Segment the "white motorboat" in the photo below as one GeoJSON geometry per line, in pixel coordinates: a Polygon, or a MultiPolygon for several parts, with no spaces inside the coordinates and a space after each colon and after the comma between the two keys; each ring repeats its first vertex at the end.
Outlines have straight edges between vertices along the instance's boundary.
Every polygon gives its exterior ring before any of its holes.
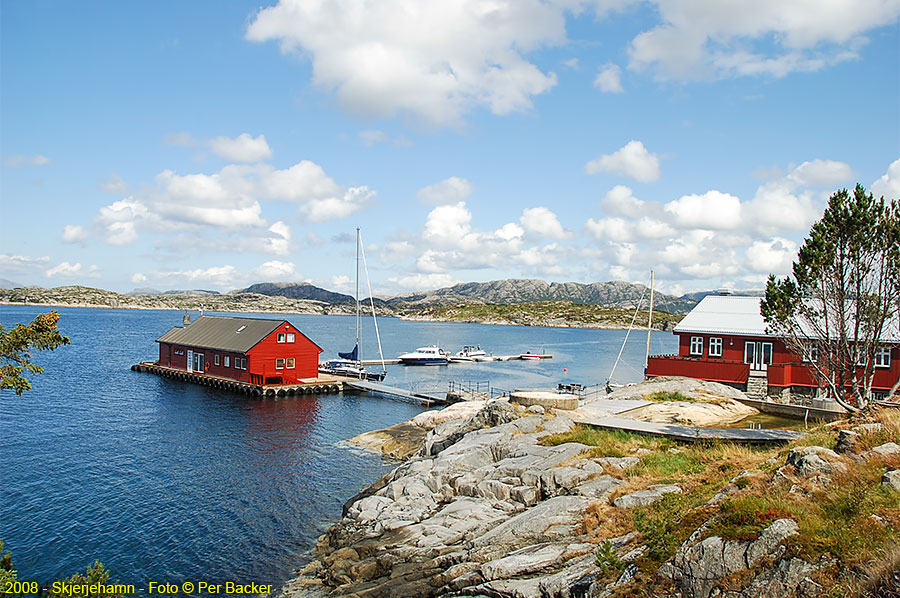
{"type": "Polygon", "coordinates": [[[444,365],[449,363],[450,359],[450,355],[435,345],[428,347],[422,347],[418,348],[413,352],[402,354],[398,358],[401,364],[408,365],[444,365]]]}
{"type": "Polygon", "coordinates": [[[478,358],[487,356],[486,351],[482,350],[479,345],[477,346],[464,346],[462,350],[451,356],[449,358],[451,362],[469,362],[478,361],[478,358]]]}

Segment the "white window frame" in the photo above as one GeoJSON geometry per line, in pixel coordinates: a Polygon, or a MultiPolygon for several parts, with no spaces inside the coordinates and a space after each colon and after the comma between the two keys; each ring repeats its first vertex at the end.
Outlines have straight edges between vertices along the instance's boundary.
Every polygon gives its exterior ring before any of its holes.
{"type": "Polygon", "coordinates": [[[294,343],[295,341],[295,334],[293,333],[286,333],[286,342],[289,343],[294,343]]]}
{"type": "Polygon", "coordinates": [[[214,364],[215,366],[219,366],[220,364],[220,356],[219,354],[215,354],[214,357],[214,364]]]}
{"type": "Polygon", "coordinates": [[[286,369],[295,369],[295,358],[286,358],[285,361],[285,365],[286,369]]]}
{"type": "Polygon", "coordinates": [[[241,361],[242,366],[241,369],[243,370],[247,370],[248,368],[248,359],[246,358],[242,358],[241,361]]]}
{"type": "Polygon", "coordinates": [[[891,357],[892,347],[886,346],[888,347],[877,347],[875,354],[875,368],[882,368],[891,369],[891,357]]]}
{"type": "Polygon", "coordinates": [[[275,368],[278,369],[284,369],[285,365],[285,359],[283,358],[276,358],[275,364],[275,368]]]}
{"type": "Polygon", "coordinates": [[[703,356],[703,350],[704,340],[702,336],[690,336],[690,353],[688,353],[692,356],[703,356]]]}
{"type": "Polygon", "coordinates": [[[817,363],[819,359],[819,349],[817,345],[813,344],[808,344],[805,348],[802,358],[802,363],[817,363]]]}
{"type": "Polygon", "coordinates": [[[720,358],[723,357],[723,353],[724,345],[722,337],[710,337],[708,340],[708,357],[716,357],[720,358]]]}
{"type": "Polygon", "coordinates": [[[285,343],[285,339],[286,335],[284,332],[280,332],[278,333],[277,334],[277,343],[285,343]]]}
{"type": "Polygon", "coordinates": [[[224,357],[224,367],[228,368],[231,364],[231,360],[230,356],[226,355],[224,357]]]}

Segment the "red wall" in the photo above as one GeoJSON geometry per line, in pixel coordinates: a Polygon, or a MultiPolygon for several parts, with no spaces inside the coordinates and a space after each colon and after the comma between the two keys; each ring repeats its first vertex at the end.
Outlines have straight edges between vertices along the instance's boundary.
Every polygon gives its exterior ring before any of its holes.
{"type": "Polygon", "coordinates": [[[255,346],[246,354],[180,345],[159,342],[159,365],[183,370],[187,370],[187,350],[204,354],[207,374],[255,384],[264,384],[266,378],[278,377],[282,380],[277,383],[288,384],[297,383],[301,378],[318,378],[318,365],[320,348],[291,324],[284,322],[272,333],[255,346]],[[276,358],[295,358],[295,369],[276,369],[276,358]],[[294,333],[295,343],[277,343],[278,333],[294,333]],[[239,369],[234,366],[237,358],[247,358],[247,369],[239,369]],[[230,357],[229,367],[225,367],[224,362],[225,355],[230,357]],[[175,355],[175,349],[183,351],[184,355],[175,355]],[[215,357],[219,355],[219,365],[215,364],[215,357]]]}
{"type": "Polygon", "coordinates": [[[768,337],[733,336],[718,334],[703,334],[679,333],[679,357],[701,357],[690,354],[690,343],[691,337],[699,336],[704,338],[703,354],[702,358],[707,358],[711,360],[736,361],[743,362],[745,342],[771,342],[773,346],[773,364],[799,362],[799,358],[790,352],[782,341],[768,337]],[[722,358],[714,357],[709,357],[708,351],[709,347],[709,341],[710,337],[723,338],[723,354],[722,358]]]}
{"type": "Polygon", "coordinates": [[[284,383],[293,383],[302,378],[316,378],[318,374],[318,367],[320,348],[297,329],[285,321],[281,326],[249,351],[250,370],[254,374],[265,377],[283,376],[284,383]],[[295,358],[296,366],[293,370],[287,369],[276,369],[276,358],[295,358]],[[277,343],[277,333],[295,333],[295,343],[277,343]]]}

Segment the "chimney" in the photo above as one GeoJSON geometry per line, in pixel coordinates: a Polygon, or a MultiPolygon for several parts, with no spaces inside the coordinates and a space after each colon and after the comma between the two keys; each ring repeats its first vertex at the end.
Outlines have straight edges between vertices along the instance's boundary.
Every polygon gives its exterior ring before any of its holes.
{"type": "Polygon", "coordinates": [[[186,312],[183,317],[183,324],[185,327],[189,326],[191,322],[191,318],[189,314],[189,313],[186,312]]]}

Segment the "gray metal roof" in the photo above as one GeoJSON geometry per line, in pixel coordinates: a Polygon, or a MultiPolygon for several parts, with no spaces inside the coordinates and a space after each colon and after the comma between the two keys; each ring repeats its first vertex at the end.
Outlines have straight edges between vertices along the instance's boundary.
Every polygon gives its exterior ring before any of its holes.
{"type": "MultiPolygon", "coordinates": [[[[749,336],[773,336],[766,333],[766,325],[760,312],[761,297],[729,296],[719,296],[711,295],[704,298],[673,330],[677,333],[719,334],[729,334],[749,336]]],[[[897,316],[885,323],[880,339],[881,342],[890,343],[900,342],[900,323],[897,316]]],[[[813,334],[811,329],[807,333],[811,338],[813,334]]]]}
{"type": "Polygon", "coordinates": [[[281,326],[287,320],[279,320],[209,316],[202,316],[186,327],[175,327],[156,340],[167,343],[245,353],[281,326]]]}
{"type": "Polygon", "coordinates": [[[674,332],[681,332],[719,334],[732,334],[752,336],[768,336],[765,330],[766,326],[759,309],[761,297],[727,296],[710,295],[703,298],[699,304],[674,328],[674,332]]]}

